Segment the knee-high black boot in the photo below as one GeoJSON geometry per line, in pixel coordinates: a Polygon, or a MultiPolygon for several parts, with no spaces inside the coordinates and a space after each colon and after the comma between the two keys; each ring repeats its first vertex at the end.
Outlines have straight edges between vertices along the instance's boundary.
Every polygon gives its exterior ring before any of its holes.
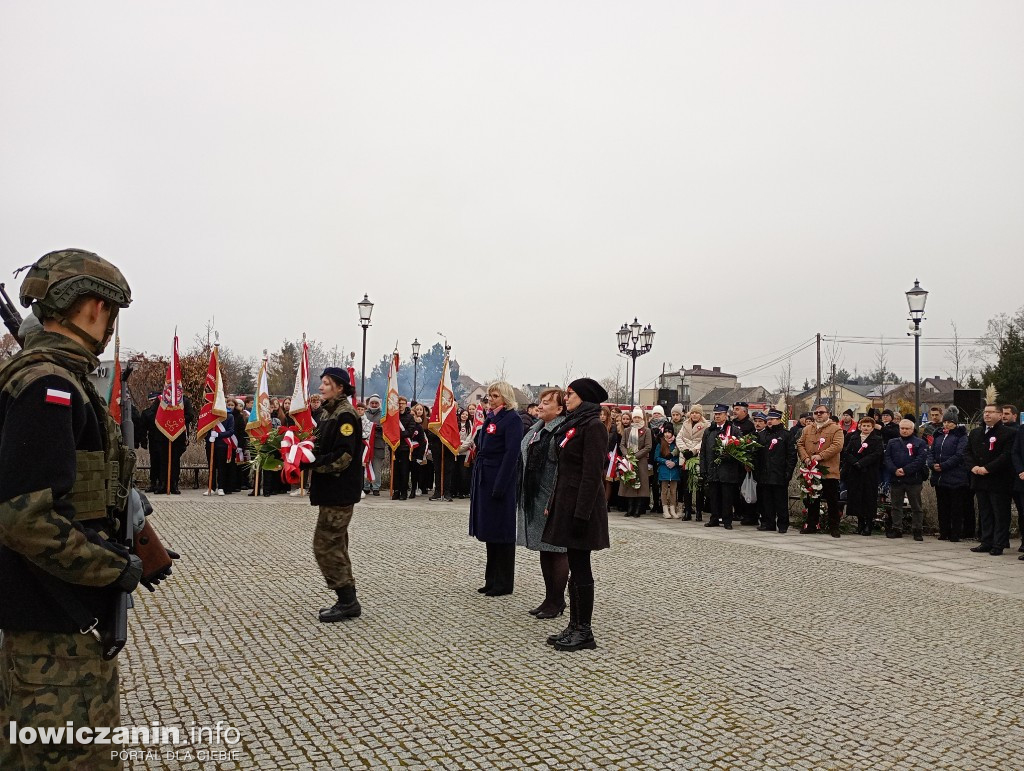
{"type": "Polygon", "coordinates": [[[553,644],[556,649],[562,651],[576,651],[584,649],[593,649],[597,647],[592,631],[591,622],[594,603],[594,584],[576,586],[576,590],[578,605],[578,619],[575,629],[566,637],[556,640],[553,644]]]}

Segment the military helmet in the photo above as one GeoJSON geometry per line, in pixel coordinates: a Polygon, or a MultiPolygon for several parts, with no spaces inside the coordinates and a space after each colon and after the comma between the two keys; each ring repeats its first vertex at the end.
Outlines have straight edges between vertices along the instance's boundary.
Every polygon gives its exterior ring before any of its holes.
{"type": "Polygon", "coordinates": [[[29,267],[20,291],[20,301],[25,308],[37,301],[44,311],[59,313],[66,311],[82,296],[98,297],[120,308],[127,307],[131,301],[130,287],[120,270],[109,262],[95,254],[81,249],[66,249],[46,254],[29,267]]]}

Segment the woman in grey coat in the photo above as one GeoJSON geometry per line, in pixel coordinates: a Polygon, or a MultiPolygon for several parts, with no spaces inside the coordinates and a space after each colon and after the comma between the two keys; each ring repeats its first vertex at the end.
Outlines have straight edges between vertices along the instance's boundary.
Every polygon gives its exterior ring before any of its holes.
{"type": "Polygon", "coordinates": [[[552,546],[541,541],[546,522],[546,508],[555,485],[557,460],[552,443],[553,433],[564,420],[563,394],[559,388],[548,388],[540,392],[537,410],[538,421],[527,431],[522,440],[517,507],[517,544],[540,553],[540,562],[546,593],[544,601],[529,613],[540,619],[553,618],[562,614],[565,608],[564,594],[568,579],[569,569],[565,548],[552,546]]]}

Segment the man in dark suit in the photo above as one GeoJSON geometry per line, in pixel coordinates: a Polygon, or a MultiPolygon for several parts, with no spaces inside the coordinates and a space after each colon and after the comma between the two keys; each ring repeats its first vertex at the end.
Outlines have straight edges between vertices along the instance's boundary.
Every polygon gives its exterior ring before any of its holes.
{"type": "Polygon", "coordinates": [[[983,416],[984,425],[973,430],[969,436],[965,459],[971,473],[971,485],[975,493],[979,512],[980,540],[979,546],[972,548],[972,552],[987,552],[994,556],[1000,556],[1005,548],[1009,548],[1009,532],[1014,475],[1011,460],[1011,452],[1016,433],[1001,422],[1002,414],[999,405],[986,405],[983,416]]]}

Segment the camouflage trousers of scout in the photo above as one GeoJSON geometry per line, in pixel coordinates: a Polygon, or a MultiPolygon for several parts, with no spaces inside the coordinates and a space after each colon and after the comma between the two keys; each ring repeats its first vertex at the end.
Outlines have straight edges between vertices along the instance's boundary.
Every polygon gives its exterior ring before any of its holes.
{"type": "Polygon", "coordinates": [[[117,661],[103,661],[100,643],[90,635],[16,631],[0,631],[0,734],[0,769],[37,771],[41,769],[120,769],[124,766],[115,754],[123,748],[113,744],[69,744],[63,736],[59,742],[47,744],[37,740],[32,744],[10,742],[10,726],[13,721],[19,727],[63,729],[70,720],[76,729],[83,727],[116,727],[120,725],[117,661]]]}
{"type": "Polygon", "coordinates": [[[313,552],[329,589],[339,589],[354,585],[349,549],[348,528],[353,514],[354,506],[339,507],[335,506],[320,506],[318,520],[313,539],[313,552]]]}

